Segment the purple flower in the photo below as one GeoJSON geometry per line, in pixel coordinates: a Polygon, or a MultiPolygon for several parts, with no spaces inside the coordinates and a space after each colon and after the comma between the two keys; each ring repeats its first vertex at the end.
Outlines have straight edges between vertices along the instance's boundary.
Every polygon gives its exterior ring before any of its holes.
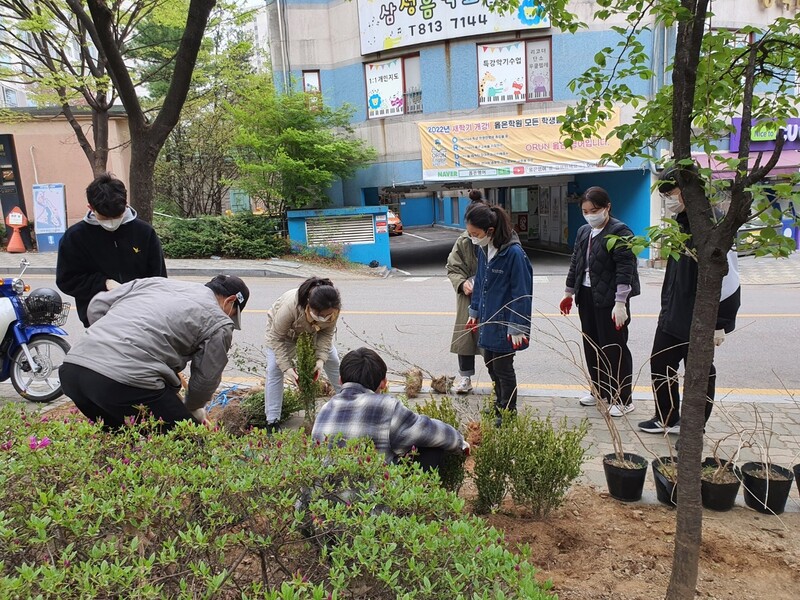
{"type": "Polygon", "coordinates": [[[35,434],[29,438],[29,447],[31,450],[35,450],[49,446],[53,442],[46,436],[39,440],[35,434]]]}
{"type": "Polygon", "coordinates": [[[14,439],[10,439],[0,444],[0,450],[5,451],[7,451],[11,449],[14,443],[14,439]]]}
{"type": "Polygon", "coordinates": [[[122,463],[126,465],[130,464],[130,459],[126,457],[122,459],[122,463]]]}
{"type": "Polygon", "coordinates": [[[50,445],[53,442],[46,436],[39,441],[38,448],[44,448],[50,445]]]}
{"type": "Polygon", "coordinates": [[[35,436],[30,436],[29,441],[29,448],[32,450],[36,450],[38,446],[38,441],[36,436],[34,435],[35,436]]]}

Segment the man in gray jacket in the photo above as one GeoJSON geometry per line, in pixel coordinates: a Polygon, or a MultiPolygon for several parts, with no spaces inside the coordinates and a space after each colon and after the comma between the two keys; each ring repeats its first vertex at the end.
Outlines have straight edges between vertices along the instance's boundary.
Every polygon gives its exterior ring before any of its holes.
{"type": "Polygon", "coordinates": [[[69,351],[60,370],[60,377],[64,392],[89,419],[103,421],[105,428],[113,429],[124,424],[125,418],[139,415],[138,406],[142,405],[168,428],[179,420],[193,419],[199,422],[205,421],[205,406],[212,398],[220,382],[232,341],[233,329],[240,329],[240,313],[249,299],[249,290],[241,279],[234,276],[218,275],[205,285],[161,278],[138,279],[96,295],[88,305],[87,316],[90,325],[86,334],[69,351]],[[179,374],[191,360],[191,375],[184,401],[178,394],[180,387],[179,374]]]}

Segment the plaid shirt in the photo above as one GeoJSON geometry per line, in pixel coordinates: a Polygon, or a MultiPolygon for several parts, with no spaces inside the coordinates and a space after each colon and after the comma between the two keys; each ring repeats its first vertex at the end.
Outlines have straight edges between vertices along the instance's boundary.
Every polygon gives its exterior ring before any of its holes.
{"type": "Polygon", "coordinates": [[[372,439],[377,450],[385,456],[386,462],[394,462],[396,458],[409,452],[412,448],[441,448],[449,452],[461,451],[464,439],[457,430],[441,421],[412,412],[398,400],[389,395],[374,393],[358,383],[349,382],[344,384],[341,391],[333,397],[319,410],[311,435],[315,440],[324,441],[335,438],[340,433],[345,440],[367,437],[372,439]]]}

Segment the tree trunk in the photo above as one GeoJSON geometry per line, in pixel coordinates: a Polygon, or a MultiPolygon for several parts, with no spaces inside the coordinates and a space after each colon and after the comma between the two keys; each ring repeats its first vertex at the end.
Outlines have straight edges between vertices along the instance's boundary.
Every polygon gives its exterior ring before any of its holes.
{"type": "Polygon", "coordinates": [[[153,178],[156,160],[158,153],[158,148],[154,148],[152,144],[141,140],[139,135],[134,136],[131,130],[132,144],[131,161],[129,175],[129,198],[131,206],[137,211],[138,217],[148,223],[152,223],[153,213],[154,184],[153,178]]]}
{"type": "MultiPolygon", "coordinates": [[[[108,109],[102,111],[92,110],[92,116],[94,147],[94,159],[92,162],[93,173],[95,177],[104,173],[107,171],[107,167],[109,148],[109,118],[108,109]]],[[[105,106],[105,95],[97,94],[99,104],[105,106]]]]}
{"type": "Polygon", "coordinates": [[[681,409],[681,431],[678,467],[678,509],[676,513],[676,531],[671,578],[666,596],[667,600],[687,600],[695,597],[698,574],[699,553],[702,536],[701,469],[705,407],[708,401],[707,392],[710,371],[714,355],[713,335],[716,325],[722,279],[727,270],[726,252],[718,249],[707,250],[714,244],[710,241],[698,243],[698,284],[694,308],[688,352],[685,367],[684,392],[681,409]]]}

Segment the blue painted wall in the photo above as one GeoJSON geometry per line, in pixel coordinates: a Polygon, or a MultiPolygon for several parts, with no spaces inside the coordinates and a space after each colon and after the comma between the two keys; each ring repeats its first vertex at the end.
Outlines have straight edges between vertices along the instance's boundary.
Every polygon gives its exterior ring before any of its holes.
{"type": "MultiPolygon", "coordinates": [[[[375,259],[380,265],[391,268],[388,227],[382,233],[377,232],[375,222],[382,219],[384,223],[388,223],[386,206],[367,206],[361,207],[314,210],[307,210],[287,211],[289,239],[292,244],[307,245],[307,239],[305,223],[307,218],[315,218],[327,216],[337,216],[363,214],[372,214],[375,242],[371,243],[351,244],[346,245],[344,253],[347,259],[357,263],[368,264],[375,259]]],[[[330,252],[324,246],[311,248],[323,256],[330,252]]]]}

